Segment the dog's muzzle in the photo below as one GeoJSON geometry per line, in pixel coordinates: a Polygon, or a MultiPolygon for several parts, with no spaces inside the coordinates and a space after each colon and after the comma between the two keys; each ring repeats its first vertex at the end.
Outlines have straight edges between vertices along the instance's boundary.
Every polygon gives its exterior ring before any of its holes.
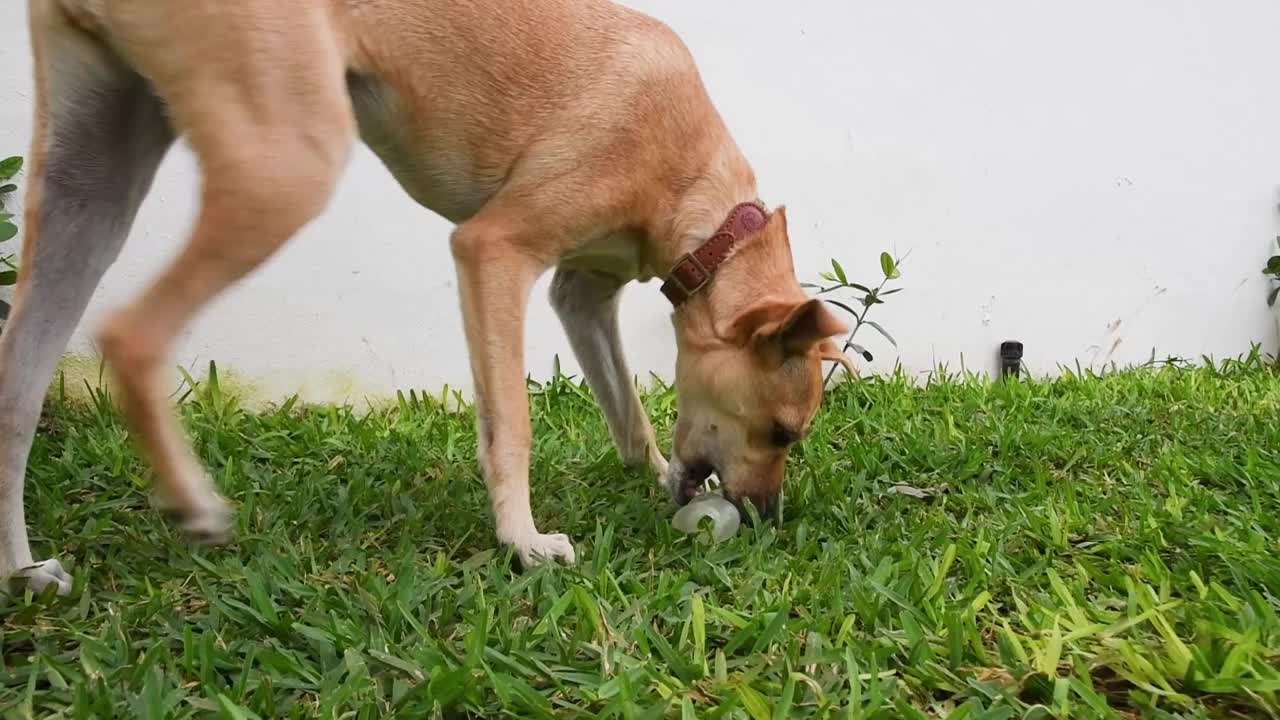
{"type": "MultiPolygon", "coordinates": [[[[706,483],[710,476],[718,473],[717,468],[708,461],[702,460],[687,464],[674,460],[670,464],[665,483],[676,505],[682,507],[706,492],[706,483]]],[[[751,515],[746,508],[748,502],[754,505],[760,517],[767,520],[781,521],[778,512],[782,508],[778,496],[751,496],[749,499],[735,495],[722,485],[724,497],[736,506],[744,522],[750,522],[751,515]]]]}
{"type": "Polygon", "coordinates": [[[706,482],[711,475],[715,473],[715,468],[709,461],[698,461],[687,465],[674,459],[669,466],[668,473],[665,483],[676,505],[682,507],[687,504],[694,498],[706,492],[706,482]]]}

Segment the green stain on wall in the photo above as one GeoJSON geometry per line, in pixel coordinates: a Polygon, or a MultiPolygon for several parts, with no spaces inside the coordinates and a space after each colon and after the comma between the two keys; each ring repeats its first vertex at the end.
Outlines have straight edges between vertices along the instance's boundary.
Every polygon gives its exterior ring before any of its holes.
{"type": "MultiPolygon", "coordinates": [[[[251,376],[221,364],[216,364],[218,383],[223,394],[236,397],[242,407],[248,410],[265,410],[278,405],[295,395],[305,404],[347,404],[372,408],[383,407],[396,402],[396,392],[380,388],[376,389],[364,384],[359,371],[346,368],[290,372],[284,371],[262,376],[251,376]]],[[[51,396],[74,401],[88,401],[93,390],[106,389],[113,396],[118,396],[114,378],[97,354],[72,352],[62,357],[50,389],[51,396]]],[[[172,370],[167,390],[175,400],[187,392],[188,386],[182,371],[175,366],[172,370]]],[[[206,382],[209,371],[209,364],[183,368],[197,383],[206,382]]]]}
{"type": "MultiPolygon", "coordinates": [[[[50,389],[50,393],[59,393],[69,400],[87,400],[93,390],[106,389],[113,395],[117,394],[114,378],[103,362],[101,356],[91,353],[67,353],[61,359],[50,389]]],[[[260,409],[284,399],[271,397],[257,384],[228,368],[217,366],[218,382],[224,393],[237,397],[245,407],[260,409]]],[[[172,381],[169,391],[175,398],[181,396],[188,388],[183,374],[175,367],[171,372],[172,381]]],[[[201,368],[187,368],[187,372],[199,383],[207,377],[208,365],[201,368]]]]}

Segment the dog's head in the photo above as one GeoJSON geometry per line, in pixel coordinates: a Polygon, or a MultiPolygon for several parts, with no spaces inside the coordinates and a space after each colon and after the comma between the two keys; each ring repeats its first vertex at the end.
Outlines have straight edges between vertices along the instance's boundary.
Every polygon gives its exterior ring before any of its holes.
{"type": "Polygon", "coordinates": [[[667,485],[678,505],[689,503],[712,472],[716,473],[729,500],[752,502],[763,515],[769,511],[782,489],[785,462],[791,448],[807,434],[823,395],[823,360],[832,360],[853,367],[831,338],[849,330],[823,301],[808,297],[797,282],[791,262],[784,207],[777,209],[760,232],[743,245],[721,268],[713,285],[674,316],[678,341],[676,381],[679,408],[667,485]]]}

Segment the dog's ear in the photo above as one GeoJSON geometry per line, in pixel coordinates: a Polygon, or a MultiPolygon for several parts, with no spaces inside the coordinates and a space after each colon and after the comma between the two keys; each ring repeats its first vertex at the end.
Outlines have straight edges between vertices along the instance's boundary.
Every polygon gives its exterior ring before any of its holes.
{"type": "Polygon", "coordinates": [[[859,376],[858,371],[851,358],[844,352],[840,349],[839,345],[829,338],[825,338],[819,345],[819,355],[823,361],[829,361],[838,363],[843,366],[848,373],[854,376],[859,376]]]}
{"type": "Polygon", "coordinates": [[[848,332],[848,326],[832,313],[821,300],[811,299],[799,302],[764,299],[750,308],[734,319],[732,335],[741,342],[749,342],[759,347],[778,348],[786,357],[804,354],[823,341],[848,332]]]}
{"type": "Polygon", "coordinates": [[[828,308],[826,303],[817,299],[810,299],[794,308],[779,328],[771,334],[771,340],[780,344],[787,355],[797,355],[807,353],[812,347],[836,335],[841,335],[848,332],[848,326],[842,321],[828,308]]]}
{"type": "Polygon", "coordinates": [[[789,234],[787,228],[786,205],[780,205],[771,212],[770,220],[775,221],[782,239],[786,247],[790,250],[789,234]]]}

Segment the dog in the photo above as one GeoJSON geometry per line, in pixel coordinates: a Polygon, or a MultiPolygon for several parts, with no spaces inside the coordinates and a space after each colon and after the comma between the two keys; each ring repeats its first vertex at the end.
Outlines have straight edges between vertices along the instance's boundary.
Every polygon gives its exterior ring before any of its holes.
{"type": "Polygon", "coordinates": [[[541,532],[531,514],[529,480],[531,433],[522,339],[530,288],[544,272],[554,272],[549,296],[624,462],[650,468],[678,504],[687,503],[714,471],[730,498],[766,509],[781,490],[788,449],[806,434],[823,394],[822,362],[851,363],[832,339],[848,330],[824,303],[805,294],[794,273],[784,206],[768,209],[758,196],[754,172],[710,100],[690,52],[668,25],[608,0],[28,0],[34,71],[34,128],[25,201],[25,237],[13,312],[0,339],[0,576],[66,594],[72,580],[56,559],[32,560],[21,499],[25,468],[42,404],[58,360],[101,277],[117,256],[158,166],[177,136],[185,138],[200,162],[200,210],[184,249],[133,300],[109,313],[96,334],[138,451],[153,469],[158,498],[193,542],[218,543],[229,536],[231,512],[197,460],[166,398],[167,358],[175,337],[210,300],[253,270],[324,210],[357,138],[369,146],[413,200],[455,224],[450,237],[474,385],[479,460],[490,498],[497,540],[513,549],[522,565],[574,560],[574,546],[564,534],[541,532]],[[621,348],[617,318],[619,292],[626,282],[658,279],[673,308],[678,409],[670,464],[659,450],[621,348]]]}

